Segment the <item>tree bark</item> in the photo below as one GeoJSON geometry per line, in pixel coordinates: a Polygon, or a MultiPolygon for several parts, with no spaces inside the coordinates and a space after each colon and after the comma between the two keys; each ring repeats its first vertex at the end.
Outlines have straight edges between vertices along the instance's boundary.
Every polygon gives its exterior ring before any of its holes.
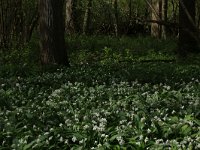
{"type": "Polygon", "coordinates": [[[129,25],[133,24],[132,23],[132,0],[129,0],[129,25]]]}
{"type": "Polygon", "coordinates": [[[197,36],[198,31],[195,21],[195,12],[196,14],[195,5],[195,0],[179,0],[179,44],[178,51],[180,56],[186,57],[189,52],[198,52],[198,34],[197,36]]]}
{"type": "Polygon", "coordinates": [[[118,36],[118,0],[114,0],[113,4],[114,12],[113,20],[114,22],[114,26],[115,36],[118,36]]]}
{"type": "Polygon", "coordinates": [[[91,12],[92,4],[92,0],[88,0],[87,8],[86,8],[83,24],[83,32],[84,36],[85,34],[89,34],[90,32],[91,18],[91,12]]]}
{"type": "MultiPolygon", "coordinates": [[[[168,0],[163,0],[162,7],[162,19],[164,22],[168,22],[168,0]]],[[[163,25],[162,28],[162,38],[165,39],[167,38],[167,26],[163,25]]]]}
{"type": "Polygon", "coordinates": [[[41,63],[44,65],[51,65],[53,64],[64,65],[68,66],[69,64],[66,49],[64,37],[64,22],[63,7],[64,1],[62,0],[40,0],[39,5],[39,9],[40,17],[39,21],[41,38],[40,42],[41,46],[41,63]]]}
{"type": "Polygon", "coordinates": [[[67,34],[73,34],[75,32],[74,21],[73,8],[74,4],[74,0],[66,0],[66,10],[65,25],[65,30],[67,34]]]}
{"type": "MultiPolygon", "coordinates": [[[[151,7],[152,7],[151,9],[152,17],[151,15],[152,20],[156,20],[158,21],[162,20],[162,0],[152,0],[151,7]]],[[[162,32],[162,26],[156,23],[152,23],[151,26],[151,33],[152,37],[161,38],[162,32]]]]}

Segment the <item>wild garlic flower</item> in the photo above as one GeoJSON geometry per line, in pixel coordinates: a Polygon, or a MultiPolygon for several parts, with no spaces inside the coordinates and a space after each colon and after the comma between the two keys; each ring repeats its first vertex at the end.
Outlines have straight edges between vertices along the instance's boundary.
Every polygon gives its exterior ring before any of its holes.
{"type": "Polygon", "coordinates": [[[89,125],[84,125],[83,128],[85,130],[87,130],[89,127],[89,125]]]}
{"type": "Polygon", "coordinates": [[[122,137],[123,136],[120,136],[116,138],[120,145],[123,145],[125,142],[122,137]]]}
{"type": "Polygon", "coordinates": [[[78,141],[77,140],[77,139],[74,135],[72,138],[73,143],[74,142],[78,141]]]}
{"type": "Polygon", "coordinates": [[[61,142],[63,142],[63,137],[61,136],[59,140],[61,142]]]}

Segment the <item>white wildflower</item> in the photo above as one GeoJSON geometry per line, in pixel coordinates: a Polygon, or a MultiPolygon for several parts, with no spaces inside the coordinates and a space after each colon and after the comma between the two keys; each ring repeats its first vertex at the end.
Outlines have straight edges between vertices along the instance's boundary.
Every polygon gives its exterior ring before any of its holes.
{"type": "Polygon", "coordinates": [[[142,119],[141,117],[141,122],[144,122],[145,121],[145,117],[143,117],[142,119]]]}
{"type": "Polygon", "coordinates": [[[49,145],[49,141],[47,140],[45,141],[47,145],[49,145]]]}
{"type": "Polygon", "coordinates": [[[49,135],[49,132],[45,132],[44,135],[49,135]]]}
{"type": "Polygon", "coordinates": [[[75,142],[77,141],[77,138],[74,136],[73,135],[72,141],[75,142]]]}
{"type": "Polygon", "coordinates": [[[120,136],[116,138],[120,145],[123,145],[125,143],[122,137],[120,136]]]}
{"type": "Polygon", "coordinates": [[[93,128],[94,132],[96,130],[98,130],[98,128],[99,128],[96,124],[93,128]]]}
{"type": "Polygon", "coordinates": [[[139,142],[134,143],[139,146],[140,146],[141,143],[139,142]]]}
{"type": "Polygon", "coordinates": [[[79,144],[81,144],[85,141],[83,139],[79,141],[79,144]]]}
{"type": "Polygon", "coordinates": [[[49,141],[53,139],[53,136],[50,136],[49,139],[49,141]]]}
{"type": "Polygon", "coordinates": [[[143,140],[143,135],[140,135],[139,138],[139,140],[143,140]]]}
{"type": "Polygon", "coordinates": [[[99,143],[97,146],[99,148],[103,145],[99,143]]]}
{"type": "Polygon", "coordinates": [[[66,139],[64,143],[67,144],[68,144],[68,139],[66,139]]]}
{"type": "Polygon", "coordinates": [[[200,144],[198,144],[197,146],[196,144],[196,149],[200,149],[200,144]]]}
{"type": "Polygon", "coordinates": [[[172,114],[175,114],[177,112],[174,110],[173,109],[172,114]]]}
{"type": "Polygon", "coordinates": [[[151,131],[148,127],[147,132],[147,133],[151,133],[151,131]]]}
{"type": "Polygon", "coordinates": [[[59,140],[61,142],[63,142],[63,137],[61,136],[59,140]]]}
{"type": "Polygon", "coordinates": [[[84,131],[85,130],[89,128],[89,125],[84,125],[86,126],[83,126],[84,131]]]}
{"type": "Polygon", "coordinates": [[[145,143],[149,140],[147,136],[144,141],[145,143]]]}

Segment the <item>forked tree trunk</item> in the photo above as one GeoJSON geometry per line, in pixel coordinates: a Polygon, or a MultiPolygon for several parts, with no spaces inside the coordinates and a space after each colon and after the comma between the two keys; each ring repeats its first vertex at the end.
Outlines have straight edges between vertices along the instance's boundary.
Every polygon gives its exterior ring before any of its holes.
{"type": "Polygon", "coordinates": [[[64,1],[62,0],[40,0],[39,5],[40,17],[39,24],[40,22],[40,26],[41,42],[40,40],[41,48],[41,61],[43,65],[50,65],[54,64],[63,65],[69,65],[67,55],[64,37],[64,22],[63,7],[64,1]]]}
{"type": "Polygon", "coordinates": [[[179,0],[179,46],[178,51],[180,56],[184,56],[185,58],[189,52],[193,52],[198,51],[198,36],[197,34],[198,32],[195,21],[195,12],[196,14],[195,5],[195,0],[179,0]]]}

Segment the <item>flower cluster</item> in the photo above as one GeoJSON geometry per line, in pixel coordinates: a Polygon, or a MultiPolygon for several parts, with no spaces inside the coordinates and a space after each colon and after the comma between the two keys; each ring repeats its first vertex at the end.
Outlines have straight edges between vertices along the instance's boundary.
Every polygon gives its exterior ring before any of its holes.
{"type": "MultiPolygon", "coordinates": [[[[132,149],[200,149],[200,121],[199,115],[200,101],[199,96],[200,82],[194,79],[190,82],[180,82],[173,85],[161,84],[143,84],[136,81],[130,83],[126,82],[116,83],[114,80],[111,85],[93,83],[93,86],[89,86],[81,82],[65,82],[60,86],[55,85],[53,86],[45,85],[41,88],[39,84],[43,83],[47,84],[53,78],[50,75],[45,78],[38,79],[38,85],[31,79],[26,80],[19,78],[14,86],[7,86],[5,81],[2,85],[3,88],[0,91],[1,104],[0,115],[0,147],[9,149],[11,145],[11,149],[47,149],[51,147],[54,149],[68,149],[72,148],[93,149],[109,149],[130,147],[132,149]]],[[[59,78],[63,78],[61,75],[59,78]]]]}

